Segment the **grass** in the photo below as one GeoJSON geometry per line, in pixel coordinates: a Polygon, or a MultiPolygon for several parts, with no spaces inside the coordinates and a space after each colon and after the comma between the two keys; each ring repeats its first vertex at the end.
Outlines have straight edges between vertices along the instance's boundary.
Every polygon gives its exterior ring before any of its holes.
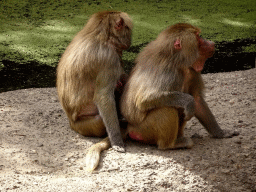
{"type": "Polygon", "coordinates": [[[195,1],[191,0],[119,0],[79,0],[21,0],[2,0],[0,6],[0,73],[8,64],[9,68],[18,64],[26,64],[43,65],[51,67],[56,67],[57,63],[65,49],[77,32],[81,30],[88,19],[90,15],[101,10],[120,10],[126,12],[132,17],[134,25],[132,46],[123,56],[126,65],[126,69],[129,71],[138,52],[142,49],[144,45],[156,38],[159,33],[168,26],[178,22],[188,22],[201,28],[203,37],[210,39],[218,43],[224,42],[232,42],[238,39],[253,39],[252,43],[246,44],[242,47],[242,51],[256,53],[255,39],[256,25],[256,0],[218,0],[214,1],[208,0],[195,1]]]}

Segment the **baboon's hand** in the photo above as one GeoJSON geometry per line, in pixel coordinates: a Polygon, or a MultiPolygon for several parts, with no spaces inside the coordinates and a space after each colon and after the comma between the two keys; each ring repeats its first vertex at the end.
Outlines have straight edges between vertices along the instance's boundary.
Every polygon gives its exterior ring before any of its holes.
{"type": "Polygon", "coordinates": [[[113,149],[118,152],[124,153],[126,151],[125,148],[126,147],[120,146],[115,145],[111,147],[113,148],[113,149]]]}
{"type": "Polygon", "coordinates": [[[235,136],[238,136],[240,133],[237,131],[235,131],[231,130],[233,131],[229,130],[223,130],[223,134],[214,136],[212,137],[220,139],[223,138],[231,138],[235,136]]]}

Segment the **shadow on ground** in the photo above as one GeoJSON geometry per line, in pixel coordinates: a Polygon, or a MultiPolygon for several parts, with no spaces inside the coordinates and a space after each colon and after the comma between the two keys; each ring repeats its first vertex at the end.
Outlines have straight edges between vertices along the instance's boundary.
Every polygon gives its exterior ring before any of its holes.
{"type": "MultiPolygon", "coordinates": [[[[7,60],[2,60],[1,62],[4,66],[0,71],[0,92],[27,88],[54,87],[56,83],[56,67],[51,67],[47,65],[43,65],[39,63],[33,62],[25,64],[19,64],[19,63],[7,60]]],[[[216,51],[213,57],[207,60],[205,67],[202,73],[211,73],[224,72],[244,70],[255,68],[255,64],[256,52],[242,52],[244,47],[256,44],[256,38],[249,38],[247,39],[238,39],[232,42],[216,42],[216,51]]],[[[128,52],[132,52],[138,54],[140,51],[147,43],[145,43],[135,46],[131,46],[128,52]]],[[[124,60],[125,70],[129,72],[134,65],[133,61],[128,60],[124,60]]]]}

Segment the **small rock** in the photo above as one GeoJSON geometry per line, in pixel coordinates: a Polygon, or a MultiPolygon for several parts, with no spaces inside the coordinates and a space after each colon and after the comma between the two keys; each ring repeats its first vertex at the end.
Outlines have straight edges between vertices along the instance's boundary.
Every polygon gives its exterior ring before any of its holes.
{"type": "Polygon", "coordinates": [[[70,161],[73,163],[74,161],[75,163],[75,159],[72,158],[70,161]]]}
{"type": "Polygon", "coordinates": [[[236,100],[235,98],[230,100],[229,101],[230,104],[234,104],[236,100]]]}
{"type": "Polygon", "coordinates": [[[244,157],[247,158],[249,157],[249,154],[244,154],[244,157]]]}
{"type": "Polygon", "coordinates": [[[230,172],[230,170],[228,169],[222,169],[221,172],[226,174],[230,172]]]}
{"type": "Polygon", "coordinates": [[[196,133],[194,134],[193,134],[191,138],[204,138],[202,136],[196,133]]]}

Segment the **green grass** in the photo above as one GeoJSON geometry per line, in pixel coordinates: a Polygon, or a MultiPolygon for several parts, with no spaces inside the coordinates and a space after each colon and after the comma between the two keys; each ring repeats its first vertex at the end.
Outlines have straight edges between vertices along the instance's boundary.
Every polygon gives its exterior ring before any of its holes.
{"type": "MultiPolygon", "coordinates": [[[[209,0],[196,1],[190,0],[185,1],[183,0],[160,0],[156,1],[150,0],[146,1],[140,0],[126,0],[102,1],[92,0],[82,1],[62,0],[58,1],[50,0],[3,0],[0,5],[0,55],[2,60],[7,60],[21,63],[34,62],[51,66],[56,66],[59,59],[68,44],[79,30],[81,30],[91,14],[101,10],[119,10],[127,12],[133,19],[134,25],[132,46],[137,46],[152,41],[164,29],[168,26],[178,22],[187,22],[199,26],[202,30],[202,35],[214,41],[230,41],[237,39],[255,37],[256,27],[255,23],[256,19],[256,0],[250,0],[245,1],[235,0],[219,0],[215,1],[209,0]]],[[[124,59],[133,61],[136,55],[135,53],[125,53],[124,59]]],[[[251,46],[250,50],[255,51],[255,46],[251,46]]]]}
{"type": "MultiPolygon", "coordinates": [[[[256,0],[198,0],[200,1],[189,0],[94,0],[2,0],[0,5],[0,76],[6,76],[8,80],[4,77],[0,77],[0,93],[1,91],[1,86],[5,86],[4,90],[32,87],[35,82],[37,87],[44,86],[54,86],[55,74],[49,74],[49,77],[40,74],[54,71],[63,52],[76,33],[81,30],[87,21],[90,15],[101,10],[117,10],[126,12],[132,17],[134,25],[132,44],[131,48],[123,54],[123,58],[126,71],[129,71],[133,65],[134,60],[139,51],[149,42],[155,39],[160,32],[170,25],[180,22],[188,22],[201,28],[203,37],[214,41],[220,44],[241,39],[246,41],[253,39],[253,44],[242,44],[241,51],[255,54],[256,50],[255,42],[256,36],[256,0]],[[22,73],[30,66],[35,66],[32,71],[38,76],[28,77],[29,74],[22,73]],[[24,78],[18,83],[12,78],[18,78],[21,71],[24,78]],[[7,81],[13,81],[9,86],[7,81]],[[37,66],[45,66],[43,69],[37,66]],[[26,64],[24,67],[19,64],[26,64]],[[54,82],[48,85],[50,81],[54,82]]],[[[221,56],[225,58],[225,51],[221,56]]],[[[237,53],[232,53],[228,55],[234,55],[237,53]]]]}

